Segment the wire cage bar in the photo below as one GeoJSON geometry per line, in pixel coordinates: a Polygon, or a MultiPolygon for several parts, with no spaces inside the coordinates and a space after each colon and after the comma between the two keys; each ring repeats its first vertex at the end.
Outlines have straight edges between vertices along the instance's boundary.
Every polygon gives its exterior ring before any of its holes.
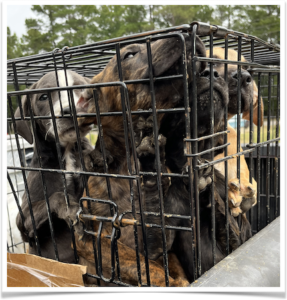
{"type": "Polygon", "coordinates": [[[280,46],[266,42],[256,37],[219,26],[194,22],[185,25],[142,33],[70,48],[56,49],[48,53],[14,59],[7,62],[8,106],[7,126],[8,180],[7,208],[8,212],[8,252],[28,252],[63,262],[64,254],[59,248],[58,219],[64,220],[71,243],[72,260],[64,262],[82,263],[85,258],[94,269],[86,274],[86,286],[173,286],[177,284],[190,283],[235,249],[232,241],[237,234],[238,248],[247,238],[239,234],[244,223],[250,227],[250,234],[255,234],[280,215],[280,46]],[[158,73],[154,63],[159,59],[158,48],[165,43],[174,45],[168,60],[176,51],[178,57],[167,70],[158,73]],[[127,69],[126,57],[146,55],[140,67],[146,71],[144,76],[131,76],[127,69]],[[43,230],[39,221],[40,201],[46,220],[47,230],[51,243],[48,251],[41,238],[43,230]],[[48,165],[41,144],[47,137],[54,150],[54,161],[48,165]],[[31,87],[49,72],[54,75],[56,84],[31,87]],[[53,176],[59,181],[61,200],[55,204],[51,187],[53,176]],[[18,124],[32,128],[33,146],[21,137],[22,129],[18,124]],[[78,106],[85,93],[90,93],[89,110],[79,111],[78,106]],[[71,122],[70,139],[63,141],[61,122],[71,122]],[[231,90],[235,93],[234,109],[232,114],[226,102],[219,111],[217,99],[231,103],[231,90]],[[71,70],[84,78],[95,79],[71,84],[71,70]],[[242,200],[232,207],[230,195],[237,182],[236,198],[242,200]],[[175,103],[161,101],[166,89],[170,91],[175,103]],[[246,97],[242,83],[253,86],[251,98],[246,97]],[[203,78],[209,82],[207,91],[202,94],[200,82],[203,78]],[[177,283],[175,272],[183,268],[184,277],[177,283]],[[111,106],[110,96],[102,99],[104,93],[117,93],[111,106]],[[65,207],[72,215],[62,217],[60,207],[65,207]],[[43,191],[43,199],[36,198],[35,188],[43,191]],[[252,190],[252,196],[242,196],[244,188],[252,190]],[[85,134],[89,142],[84,139],[82,126],[90,126],[85,134]],[[205,109],[208,116],[204,125],[201,117],[205,109]],[[82,254],[85,249],[93,249],[87,258],[82,254]],[[236,79],[235,91],[230,86],[231,78],[236,79]],[[165,132],[164,123],[175,124],[165,132]],[[45,113],[39,108],[45,101],[47,109],[45,113]],[[208,228],[208,247],[203,231],[208,228]],[[44,122],[51,125],[43,135],[44,122]],[[210,251],[212,259],[208,264],[206,251],[210,251]],[[181,256],[188,260],[187,266],[182,265],[181,256]],[[121,129],[110,127],[108,119],[121,129]],[[218,246],[223,252],[222,258],[218,257],[218,246]],[[98,156],[91,162],[91,153],[98,156]],[[101,82],[98,76],[109,78],[101,82]],[[230,180],[231,172],[235,172],[234,179],[230,180]],[[198,44],[206,49],[201,53],[198,44]],[[70,158],[72,151],[78,158],[70,158]],[[177,209],[182,203],[184,210],[177,209]],[[231,50],[237,53],[234,59],[231,50]],[[204,101],[206,109],[200,107],[204,101]],[[15,113],[19,106],[19,114],[15,113]]]}

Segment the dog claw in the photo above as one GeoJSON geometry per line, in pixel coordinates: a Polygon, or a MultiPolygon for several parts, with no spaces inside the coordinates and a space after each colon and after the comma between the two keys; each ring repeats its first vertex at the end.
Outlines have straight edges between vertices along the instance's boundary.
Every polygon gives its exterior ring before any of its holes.
{"type": "Polygon", "coordinates": [[[235,207],[236,204],[235,203],[234,199],[230,199],[230,200],[234,207],[235,207]]]}
{"type": "Polygon", "coordinates": [[[234,190],[235,189],[237,191],[239,191],[240,187],[239,189],[239,185],[234,182],[230,182],[230,184],[234,190]]]}
{"type": "Polygon", "coordinates": [[[250,186],[247,187],[250,192],[250,196],[253,196],[255,194],[255,190],[250,186]]]}

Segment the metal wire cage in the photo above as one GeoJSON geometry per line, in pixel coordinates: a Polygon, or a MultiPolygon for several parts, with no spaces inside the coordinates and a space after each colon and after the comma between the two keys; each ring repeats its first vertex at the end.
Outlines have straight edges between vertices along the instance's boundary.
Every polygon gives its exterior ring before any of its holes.
{"type": "MultiPolygon", "coordinates": [[[[96,215],[82,214],[82,219],[91,221],[84,234],[92,236],[93,242],[96,274],[87,273],[88,277],[94,279],[98,286],[108,283],[120,286],[133,286],[121,277],[122,259],[118,250],[118,242],[121,242],[120,231],[125,226],[132,226],[134,233],[134,259],[137,269],[136,280],[140,286],[152,286],[148,250],[147,228],[153,227],[161,229],[161,242],[165,285],[170,286],[168,251],[166,236],[168,231],[185,231],[190,233],[191,245],[190,253],[194,265],[193,276],[194,280],[202,275],[202,259],[204,255],[201,248],[199,188],[200,170],[225,161],[225,174],[229,174],[227,160],[237,157],[237,177],[240,181],[240,157],[245,156],[249,169],[249,179],[252,184],[252,177],[257,180],[257,204],[247,212],[247,218],[251,225],[253,235],[280,215],[280,144],[279,140],[280,96],[280,47],[263,41],[256,37],[217,26],[194,21],[192,24],[137,34],[70,48],[56,49],[52,52],[9,60],[7,64],[7,82],[10,88],[13,84],[14,91],[8,92],[7,143],[8,160],[8,191],[7,198],[8,230],[7,252],[26,252],[27,244],[23,242],[16,226],[16,216],[19,212],[24,222],[21,206],[24,191],[27,195],[32,221],[34,217],[27,180],[30,172],[37,172],[41,174],[42,181],[39,189],[44,189],[50,230],[55,254],[54,259],[60,260],[57,243],[54,238],[54,230],[53,219],[46,193],[45,172],[61,174],[67,206],[71,205],[67,196],[67,174],[81,174],[87,195],[78,200],[82,207],[85,200],[89,207],[95,203],[103,203],[111,213],[111,217],[96,215]],[[215,64],[224,64],[224,81],[228,80],[228,64],[236,65],[238,78],[237,93],[237,112],[234,124],[237,134],[237,152],[229,156],[227,151],[228,115],[227,106],[224,112],[224,131],[216,133],[213,125],[208,136],[198,137],[198,114],[197,101],[190,103],[190,99],[197,99],[197,84],[195,79],[189,86],[187,77],[188,57],[186,50],[186,35],[195,46],[196,34],[200,37],[209,53],[210,57],[197,57],[193,45],[191,51],[191,68],[195,78],[196,62],[207,62],[212,75],[215,64]],[[104,163],[102,172],[88,172],[84,164],[84,157],[80,150],[81,170],[73,171],[66,170],[62,160],[61,146],[57,134],[57,119],[72,117],[77,135],[77,145],[81,144],[77,120],[81,117],[94,117],[98,121],[90,136],[90,142],[94,147],[96,135],[99,142],[104,163]],[[161,172],[158,115],[173,115],[185,113],[184,151],[183,155],[187,158],[187,173],[177,173],[161,172]],[[28,120],[35,134],[35,120],[48,119],[52,121],[55,133],[55,141],[60,169],[46,169],[41,167],[41,158],[39,162],[39,168],[29,166],[30,160],[37,148],[37,140],[33,147],[18,135],[16,128],[16,120],[28,120]],[[118,81],[72,86],[26,90],[22,90],[37,81],[49,71],[72,70],[85,77],[91,78],[102,71],[114,55],[117,59],[117,67],[118,81]],[[127,174],[114,174],[109,171],[104,139],[105,131],[101,124],[102,118],[122,116],[126,152],[127,174]],[[66,91],[70,98],[71,114],[55,115],[50,97],[51,116],[25,116],[21,111],[21,118],[14,118],[16,106],[21,107],[21,97],[26,94],[29,102],[33,94],[46,93],[50,94],[55,91],[66,91]],[[152,60],[151,43],[157,40],[173,38],[178,38],[181,48],[182,69],[181,74],[155,77],[152,71],[152,60]],[[135,115],[152,116],[155,153],[155,171],[141,171],[137,157],[133,119],[135,115]],[[250,108],[250,121],[242,124],[240,79],[243,66],[251,73],[258,86],[258,99],[263,98],[265,109],[263,127],[253,125],[253,103],[250,108]],[[120,52],[122,47],[135,43],[145,44],[147,49],[148,79],[123,80],[120,52]],[[165,194],[162,181],[166,178],[188,179],[189,210],[183,215],[167,213],[165,209],[165,194]],[[158,107],[154,87],[156,83],[167,80],[182,80],[183,96],[182,106],[168,109],[158,107]],[[149,84],[152,106],[147,110],[131,110],[128,85],[149,84]],[[100,111],[97,92],[99,88],[117,86],[120,90],[121,111],[100,111]],[[96,113],[77,114],[72,99],[73,89],[93,88],[96,113]],[[118,211],[118,207],[111,192],[111,178],[128,181],[130,186],[129,197],[132,211],[118,211]],[[144,207],[144,196],[141,187],[142,180],[148,176],[155,176],[157,183],[159,211],[147,211],[144,207]],[[94,199],[89,193],[87,186],[88,177],[100,177],[106,180],[108,199],[94,199]],[[101,240],[107,239],[111,241],[110,279],[103,275],[101,240]],[[190,227],[169,225],[168,219],[181,219],[190,221],[190,227]],[[221,47],[226,50],[224,59],[213,58],[213,47],[221,47]],[[211,140],[209,148],[199,152],[198,147],[199,142],[207,139],[211,140]],[[113,229],[110,235],[103,234],[102,229],[104,223],[111,223],[113,229]],[[228,59],[228,48],[238,51],[238,58],[234,61],[228,59]],[[214,151],[223,149],[224,158],[214,161],[214,151]],[[160,220],[155,224],[145,221],[149,215],[157,215],[160,220]],[[210,153],[210,159],[204,163],[198,164],[198,159],[205,153],[210,153]],[[214,138],[219,135],[223,136],[223,144],[219,146],[214,144],[214,138]],[[95,220],[100,224],[98,232],[94,231],[92,225],[95,220]],[[142,254],[144,258],[144,279],[140,258],[142,254]],[[139,231],[142,237],[142,252],[138,237],[139,231]],[[127,213],[132,213],[133,218],[126,218],[127,213]],[[241,54],[245,57],[247,62],[241,61],[241,54]]],[[[216,220],[214,190],[216,183],[211,183],[212,252],[215,265],[216,231],[216,220]]],[[[229,239],[229,219],[225,216],[226,255],[230,254],[229,239]]],[[[226,175],[225,180],[225,212],[228,217],[228,179],[226,175]]],[[[38,253],[41,254],[36,227],[34,223],[34,238],[38,253]]],[[[210,101],[210,119],[212,125],[214,118],[214,103],[210,101]]],[[[210,82],[210,98],[213,99],[213,80],[211,75],[210,82]]],[[[72,236],[76,263],[78,259],[75,241],[72,236]]],[[[73,237],[74,232],[71,222],[70,228],[73,237]]],[[[259,100],[258,113],[262,109],[259,100]]],[[[235,219],[240,224],[242,218],[235,219]]],[[[30,112],[33,108],[28,104],[30,112]]]]}

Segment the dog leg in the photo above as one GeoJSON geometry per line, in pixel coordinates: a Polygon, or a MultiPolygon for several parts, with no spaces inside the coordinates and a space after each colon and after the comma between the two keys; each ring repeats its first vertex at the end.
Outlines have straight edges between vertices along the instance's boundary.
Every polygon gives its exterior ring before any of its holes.
{"type": "Polygon", "coordinates": [[[142,141],[143,137],[152,135],[153,127],[153,118],[154,117],[150,116],[146,119],[142,116],[140,116],[135,127],[135,141],[136,147],[138,147],[142,141]]]}
{"type": "MultiPolygon", "coordinates": [[[[86,169],[89,172],[103,172],[103,168],[104,164],[103,154],[99,151],[100,150],[96,148],[91,151],[89,150],[84,152],[84,161],[86,169]]],[[[107,165],[111,164],[113,162],[113,158],[108,150],[106,150],[106,159],[107,165]]]]}
{"type": "MultiPolygon", "coordinates": [[[[158,215],[146,215],[146,222],[149,224],[154,224],[161,225],[159,204],[160,202],[160,196],[162,196],[164,201],[166,201],[166,196],[170,183],[169,177],[165,176],[161,176],[161,186],[158,185],[158,180],[157,176],[145,175],[142,181],[142,190],[144,198],[144,209],[150,212],[154,212],[158,215]],[[160,193],[159,188],[163,188],[160,193]]],[[[155,143],[154,136],[145,136],[136,150],[139,158],[141,171],[148,172],[156,172],[157,169],[155,155],[155,143]]],[[[150,259],[155,260],[163,254],[163,242],[162,231],[160,228],[151,226],[146,229],[147,233],[148,254],[150,259]]],[[[167,139],[161,134],[158,137],[158,142],[160,153],[160,173],[167,173],[167,170],[165,166],[165,154],[164,147],[167,139]]],[[[174,234],[174,231],[166,230],[166,245],[168,251],[171,246],[174,234]]],[[[170,220],[166,220],[165,223],[168,224],[170,220]]],[[[164,203],[164,209],[166,206],[164,203]]]]}
{"type": "MultiPolygon", "coordinates": [[[[51,215],[56,215],[60,219],[62,219],[66,221],[69,226],[71,220],[75,230],[81,238],[83,235],[83,225],[78,220],[78,213],[80,209],[79,203],[69,194],[70,205],[68,209],[65,199],[64,193],[58,192],[52,195],[49,199],[49,203],[50,207],[51,215]]],[[[45,200],[40,200],[42,201],[33,202],[32,207],[34,215],[34,219],[37,231],[43,224],[48,221],[47,205],[45,200]]],[[[34,231],[31,217],[29,207],[27,202],[22,204],[22,209],[25,219],[24,226],[28,233],[28,237],[33,238],[34,236],[34,231]]],[[[23,223],[18,213],[17,220],[18,228],[20,228],[19,225],[23,223]]]]}
{"type": "MultiPolygon", "coordinates": [[[[197,187],[199,192],[201,192],[205,190],[212,182],[212,178],[211,174],[212,168],[210,165],[209,167],[203,168],[198,171],[198,185],[197,187]]],[[[186,164],[182,169],[182,174],[188,174],[188,165],[186,164]]],[[[182,180],[187,187],[189,183],[189,178],[184,177],[182,180]]],[[[198,159],[198,163],[199,165],[204,163],[204,161],[200,159],[198,159]]],[[[193,178],[192,179],[193,181],[193,178]]]]}
{"type": "MultiPolygon", "coordinates": [[[[182,267],[180,262],[175,253],[171,252],[169,253],[168,254],[168,264],[169,274],[175,281],[175,286],[184,287],[189,285],[190,284],[182,267]]],[[[161,256],[156,262],[161,265],[163,265],[163,257],[161,256]]]]}
{"type": "MultiPolygon", "coordinates": [[[[137,268],[135,251],[127,246],[118,241],[117,243],[120,263],[121,279],[123,282],[134,285],[138,285],[138,272],[137,268]]],[[[154,261],[149,260],[150,282],[152,286],[165,287],[165,273],[163,268],[159,264],[154,261]]],[[[101,241],[101,247],[106,250],[102,252],[102,273],[106,278],[110,278],[111,270],[111,252],[107,249],[111,249],[110,239],[102,238],[101,241]]],[[[76,245],[79,256],[84,257],[86,260],[94,265],[95,262],[93,244],[89,235],[86,243],[79,241],[76,237],[76,245]]],[[[142,283],[147,284],[145,264],[145,260],[144,256],[140,254],[140,262],[142,283]]],[[[179,286],[176,284],[182,284],[170,277],[169,278],[170,286],[179,286]]],[[[96,270],[94,270],[94,274],[96,274],[96,270]]]]}

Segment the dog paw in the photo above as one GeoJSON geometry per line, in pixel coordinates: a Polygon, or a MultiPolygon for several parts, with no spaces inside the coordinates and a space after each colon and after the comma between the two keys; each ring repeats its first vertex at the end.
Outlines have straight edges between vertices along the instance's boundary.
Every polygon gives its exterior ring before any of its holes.
{"type": "Polygon", "coordinates": [[[142,117],[144,116],[140,116],[136,125],[135,132],[135,141],[136,147],[138,147],[142,141],[143,138],[147,136],[151,136],[152,135],[153,127],[153,118],[154,117],[150,116],[147,118],[142,117]]]}
{"type": "MultiPolygon", "coordinates": [[[[234,179],[229,180],[228,185],[228,200],[229,206],[231,210],[239,207],[242,201],[242,199],[240,187],[239,180],[238,178],[234,178],[234,179]]],[[[238,210],[235,210],[237,211],[233,213],[237,213],[238,210]]]]}
{"type": "MultiPolygon", "coordinates": [[[[89,154],[84,155],[84,161],[86,169],[89,172],[96,171],[104,166],[104,162],[103,155],[98,149],[95,149],[88,153],[89,154]]],[[[113,158],[112,156],[108,150],[106,150],[106,159],[107,165],[111,164],[113,162],[113,158]]]]}
{"type": "MultiPolygon", "coordinates": [[[[201,192],[205,190],[207,186],[209,186],[212,182],[212,168],[213,167],[209,166],[208,167],[200,169],[198,172],[198,188],[199,192],[201,192]]],[[[182,170],[182,174],[188,174],[188,167],[189,166],[185,165],[182,170]]],[[[184,183],[187,185],[189,180],[189,178],[183,178],[184,183]]],[[[198,160],[198,164],[200,165],[207,162],[206,160],[205,162],[202,160],[198,160]]]]}
{"type": "MultiPolygon", "coordinates": [[[[137,148],[136,150],[139,158],[142,157],[151,155],[154,156],[155,154],[155,145],[154,136],[148,136],[144,137],[140,144],[137,148]]],[[[158,144],[160,148],[166,145],[166,138],[161,134],[159,135],[158,136],[158,144]]]]}
{"type": "Polygon", "coordinates": [[[242,178],[241,178],[240,183],[239,185],[239,180],[237,178],[233,178],[235,179],[230,180],[228,184],[229,189],[228,193],[229,205],[231,212],[233,216],[238,216],[239,213],[244,213],[249,210],[252,206],[256,205],[257,201],[257,187],[256,182],[253,178],[252,183],[252,185],[249,181],[242,178]]]}
{"type": "MultiPolygon", "coordinates": [[[[138,158],[139,158],[140,166],[141,171],[146,172],[156,172],[158,167],[157,166],[155,151],[155,146],[154,135],[144,137],[140,144],[136,149],[138,158]]],[[[165,165],[165,152],[164,147],[166,143],[166,139],[161,133],[158,137],[158,142],[160,154],[160,171],[167,174],[167,169],[165,165]]],[[[143,181],[143,185],[147,188],[155,188],[157,181],[157,176],[144,176],[143,181]]],[[[165,187],[169,186],[169,178],[163,175],[162,179],[162,185],[165,187]]]]}
{"type": "Polygon", "coordinates": [[[246,198],[251,198],[256,195],[257,191],[257,185],[256,181],[252,178],[252,183],[249,182],[249,180],[243,179],[241,179],[240,185],[241,195],[246,198]]]}
{"type": "Polygon", "coordinates": [[[240,207],[234,207],[236,208],[231,208],[230,211],[232,216],[235,217],[236,217],[240,214],[242,214],[242,211],[240,207]]]}
{"type": "Polygon", "coordinates": [[[247,198],[243,197],[242,202],[240,206],[240,207],[242,211],[242,213],[246,213],[249,210],[255,205],[256,205],[257,201],[257,197],[255,196],[251,198],[247,198]]]}
{"type": "Polygon", "coordinates": [[[254,206],[256,205],[257,201],[257,185],[256,181],[252,178],[252,184],[247,180],[242,180],[240,185],[241,187],[242,202],[240,206],[241,209],[244,214],[254,206]]]}
{"type": "MultiPolygon", "coordinates": [[[[198,188],[200,192],[206,189],[207,186],[211,184],[213,180],[212,179],[212,166],[209,166],[205,168],[199,170],[198,175],[199,180],[198,183],[198,188]]],[[[201,160],[199,160],[199,164],[203,164],[203,161],[201,160]]],[[[209,161],[205,161],[205,163],[207,162],[209,161]]]]}
{"type": "Polygon", "coordinates": [[[81,218],[80,214],[82,213],[82,210],[79,204],[69,204],[71,205],[67,208],[66,217],[67,215],[67,220],[70,220],[75,231],[79,238],[79,240],[82,240],[84,236],[84,222],[81,218]]]}

